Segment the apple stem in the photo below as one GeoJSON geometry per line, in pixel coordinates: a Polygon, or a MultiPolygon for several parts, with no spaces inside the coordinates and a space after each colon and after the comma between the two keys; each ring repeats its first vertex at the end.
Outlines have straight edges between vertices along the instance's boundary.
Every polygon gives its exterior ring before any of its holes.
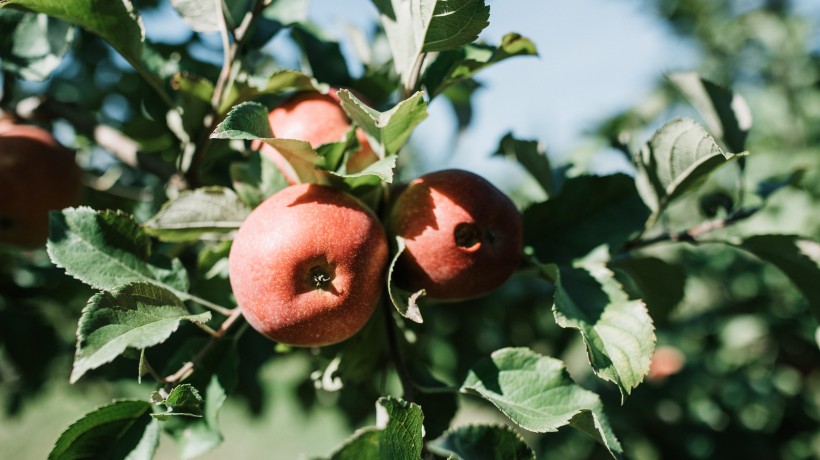
{"type": "Polygon", "coordinates": [[[409,402],[413,402],[414,398],[415,385],[411,377],[408,369],[401,353],[396,324],[393,315],[393,308],[388,296],[384,295],[381,303],[384,309],[384,314],[388,345],[390,358],[399,376],[403,391],[403,399],[409,402]]]}

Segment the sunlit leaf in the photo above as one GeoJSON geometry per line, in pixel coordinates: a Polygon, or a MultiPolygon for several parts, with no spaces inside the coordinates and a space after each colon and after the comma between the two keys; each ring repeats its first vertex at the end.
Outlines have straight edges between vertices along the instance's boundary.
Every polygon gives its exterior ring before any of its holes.
{"type": "Polygon", "coordinates": [[[438,438],[428,442],[428,449],[436,455],[456,460],[535,460],[535,453],[516,432],[504,425],[469,425],[451,429],[438,438]]]}
{"type": "Polygon", "coordinates": [[[556,431],[563,426],[570,425],[588,434],[605,447],[614,458],[621,458],[622,448],[612,431],[603,412],[603,407],[598,395],[579,386],[572,381],[561,361],[553,358],[542,356],[526,348],[506,348],[493,352],[490,357],[480,360],[470,371],[461,388],[465,392],[478,395],[490,402],[514,422],[526,430],[542,433],[556,431]]]}
{"type": "Polygon", "coordinates": [[[397,247],[396,252],[389,266],[388,271],[387,282],[389,297],[397,311],[404,317],[418,323],[422,323],[423,319],[417,302],[419,298],[425,295],[424,289],[414,293],[405,292],[393,285],[393,274],[396,264],[406,247],[404,237],[396,236],[397,247]]]}
{"type": "Polygon", "coordinates": [[[4,30],[0,37],[0,64],[4,70],[20,75],[23,79],[37,81],[45,80],[60,64],[64,55],[68,50],[74,35],[74,29],[69,23],[41,14],[6,8],[0,10],[0,30],[4,30]]]}
{"type": "Polygon", "coordinates": [[[197,315],[191,315],[178,297],[169,291],[153,284],[143,283],[133,283],[112,292],[102,292],[94,295],[84,309],[79,322],[77,334],[78,342],[70,382],[75,382],[85,373],[113,360],[128,348],[142,349],[164,342],[179,326],[182,320],[204,323],[210,319],[210,312],[197,315]]]}

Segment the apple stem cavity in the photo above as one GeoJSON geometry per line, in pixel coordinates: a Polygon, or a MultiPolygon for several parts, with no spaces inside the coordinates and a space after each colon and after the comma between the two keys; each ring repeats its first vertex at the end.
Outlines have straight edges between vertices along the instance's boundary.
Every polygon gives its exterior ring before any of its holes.
{"type": "Polygon", "coordinates": [[[454,232],[455,239],[457,246],[467,249],[469,249],[481,243],[481,230],[473,223],[460,223],[455,227],[454,232]]]}
{"type": "Polygon", "coordinates": [[[308,273],[308,277],[312,285],[318,289],[327,290],[333,278],[332,274],[332,270],[330,267],[323,265],[318,265],[311,268],[308,273]]]}

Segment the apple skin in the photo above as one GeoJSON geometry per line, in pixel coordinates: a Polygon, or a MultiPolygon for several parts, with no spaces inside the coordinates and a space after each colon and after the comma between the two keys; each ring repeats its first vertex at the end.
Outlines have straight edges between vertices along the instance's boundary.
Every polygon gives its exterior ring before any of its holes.
{"type": "MultiPolygon", "coordinates": [[[[327,95],[311,91],[297,93],[269,112],[268,118],[275,137],[286,139],[297,139],[307,141],[314,148],[326,143],[341,141],[352,125],[340,104],[340,100],[336,95],[336,89],[332,89],[327,95]]],[[[362,129],[356,129],[356,136],[361,148],[351,155],[346,164],[347,173],[359,172],[378,159],[362,129]]],[[[276,164],[291,185],[299,182],[287,161],[275,148],[267,144],[262,144],[261,154],[276,164]]]]}
{"type": "Polygon", "coordinates": [[[428,298],[442,300],[462,300],[482,296],[499,287],[517,269],[522,251],[523,227],[520,213],[509,198],[481,176],[462,170],[450,169],[427,174],[412,181],[396,200],[388,216],[388,233],[405,238],[406,248],[398,260],[393,276],[397,286],[410,291],[425,289],[428,298]]]}
{"type": "Polygon", "coordinates": [[[361,329],[373,313],[382,292],[388,248],[384,227],[374,214],[354,197],[340,190],[328,186],[313,184],[301,184],[285,188],[267,199],[254,210],[238,230],[229,255],[230,282],[238,304],[252,327],[272,340],[295,346],[323,346],[343,341],[361,329]]]}
{"type": "Polygon", "coordinates": [[[74,153],[57,142],[50,133],[38,127],[13,123],[4,119],[0,124],[0,188],[4,197],[0,200],[0,242],[24,248],[32,248],[44,244],[48,236],[48,212],[75,205],[80,201],[82,189],[82,173],[74,159],[74,153]]]}

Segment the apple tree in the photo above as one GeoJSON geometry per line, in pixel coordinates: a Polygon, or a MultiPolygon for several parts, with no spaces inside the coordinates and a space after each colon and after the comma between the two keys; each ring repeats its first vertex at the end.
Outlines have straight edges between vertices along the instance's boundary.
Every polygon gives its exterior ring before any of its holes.
{"type": "MultiPolygon", "coordinates": [[[[820,454],[820,327],[820,109],[820,58],[804,21],[786,1],[742,9],[727,1],[644,1],[678,32],[702,45],[702,68],[667,73],[632,109],[605,117],[591,134],[597,153],[574,152],[559,164],[541,141],[507,133],[485,152],[517,169],[523,181],[502,191],[474,173],[446,171],[414,178],[412,172],[424,157],[424,140],[413,134],[434,104],[451,107],[460,130],[470,125],[483,70],[511,59],[538,59],[540,45],[512,30],[496,43],[478,40],[492,16],[486,0],[372,0],[370,30],[348,29],[354,57],[309,18],[306,0],[194,1],[0,0],[0,64],[3,74],[2,115],[9,126],[40,126],[75,150],[85,192],[81,203],[48,214],[48,238],[33,249],[0,237],[0,378],[10,434],[34,411],[72,420],[53,432],[32,428],[49,459],[100,458],[292,457],[296,451],[317,458],[805,458],[820,454]],[[185,22],[181,39],[154,41],[163,17],[185,22]],[[609,155],[629,164],[623,171],[595,174],[595,163],[609,155]],[[278,408],[283,425],[264,424],[270,407],[278,408]],[[286,44],[299,57],[289,60],[272,49],[286,44]]],[[[0,177],[16,202],[30,202],[47,184],[37,177],[4,173],[17,148],[0,129],[0,177]]],[[[0,203],[0,225],[30,225],[10,218],[0,203]]],[[[66,168],[42,159],[40,167],[67,176],[66,168]]],[[[46,220],[45,210],[28,205],[28,214],[46,220]]]]}

